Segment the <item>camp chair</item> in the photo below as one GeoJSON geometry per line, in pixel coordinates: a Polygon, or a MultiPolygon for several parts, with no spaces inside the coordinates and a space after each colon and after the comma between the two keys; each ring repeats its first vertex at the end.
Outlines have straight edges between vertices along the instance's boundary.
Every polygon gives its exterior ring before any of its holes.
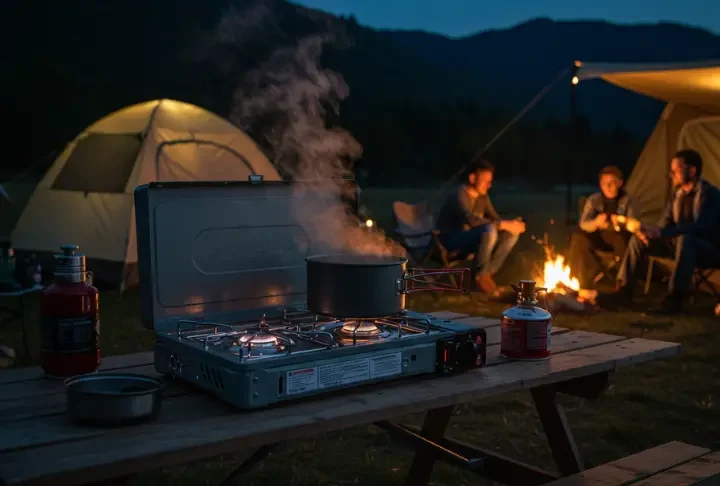
{"type": "MultiPolygon", "coordinates": [[[[458,252],[451,252],[446,249],[439,239],[439,233],[434,229],[435,219],[425,201],[415,205],[395,200],[393,204],[393,212],[395,223],[394,235],[396,239],[406,250],[412,262],[422,268],[433,262],[441,264],[443,268],[455,268],[469,260],[474,259],[475,254],[463,255],[458,252]]],[[[453,285],[457,285],[454,276],[450,275],[449,277],[453,285]]]]}
{"type": "MultiPolygon", "coordinates": [[[[695,268],[693,272],[693,278],[695,291],[700,291],[703,286],[711,293],[716,300],[720,300],[720,292],[714,284],[710,280],[715,273],[720,271],[720,268],[695,268]]],[[[675,263],[672,258],[667,257],[649,256],[647,266],[647,272],[644,291],[645,295],[649,293],[653,275],[653,271],[656,264],[659,265],[669,272],[673,270],[675,263]]]]}
{"type": "Polygon", "coordinates": [[[614,282],[617,277],[618,264],[622,258],[611,251],[595,250],[596,260],[600,263],[603,269],[598,272],[593,279],[593,283],[597,283],[605,277],[606,277],[614,282]]]}

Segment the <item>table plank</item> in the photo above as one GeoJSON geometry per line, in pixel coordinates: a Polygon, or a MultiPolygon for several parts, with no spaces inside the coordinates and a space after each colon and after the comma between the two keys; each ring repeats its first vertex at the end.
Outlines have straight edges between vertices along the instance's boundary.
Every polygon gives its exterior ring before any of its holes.
{"type": "MultiPolygon", "coordinates": [[[[285,406],[256,411],[208,416],[203,408],[203,417],[198,417],[199,406],[194,403],[180,427],[169,426],[165,423],[114,430],[99,430],[92,435],[92,446],[84,440],[4,452],[0,457],[0,476],[9,484],[50,484],[54,481],[70,484],[104,479],[156,467],[190,461],[236,451],[240,448],[310,436],[392,418],[400,415],[464,402],[549,383],[563,381],[580,376],[612,371],[619,367],[678,354],[680,344],[635,339],[617,341],[556,354],[550,360],[535,362],[506,362],[500,365],[484,367],[451,377],[395,382],[389,387],[377,387],[335,396],[323,396],[285,406]],[[44,457],[40,464],[37,457],[44,457]]],[[[182,408],[189,395],[168,400],[168,409],[182,408]]],[[[571,332],[558,337],[582,346],[582,339],[574,340],[571,332]]],[[[45,434],[58,438],[51,428],[45,427],[45,434]]],[[[18,430],[14,428],[13,436],[19,441],[18,430]]],[[[15,427],[23,422],[8,424],[15,427]]]]}
{"type": "MultiPolygon", "coordinates": [[[[99,371],[110,371],[137,366],[153,364],[153,352],[143,352],[140,353],[110,356],[103,358],[100,366],[99,371]]],[[[41,379],[45,380],[44,371],[39,367],[26,367],[0,371],[0,385],[8,384],[18,382],[41,379]]]]}
{"type": "Polygon", "coordinates": [[[633,484],[635,486],[691,486],[703,479],[720,474],[720,452],[714,452],[680,465],[644,480],[633,484]]]}
{"type": "Polygon", "coordinates": [[[673,441],[596,467],[574,475],[563,478],[553,482],[547,486],[613,486],[629,484],[657,473],[705,455],[712,452],[708,449],[677,441],[673,441]]]}

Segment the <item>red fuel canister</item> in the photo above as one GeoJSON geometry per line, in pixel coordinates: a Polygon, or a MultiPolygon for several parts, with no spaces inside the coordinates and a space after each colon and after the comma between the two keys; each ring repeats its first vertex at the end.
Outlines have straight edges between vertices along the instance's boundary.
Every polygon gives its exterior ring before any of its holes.
{"type": "Polygon", "coordinates": [[[518,295],[517,305],[506,310],[502,313],[500,351],[502,356],[513,359],[522,360],[539,360],[548,359],[551,355],[551,335],[552,317],[550,312],[538,306],[538,291],[545,291],[545,289],[536,287],[534,281],[524,280],[520,282],[520,287],[513,286],[518,295]]]}
{"type": "Polygon", "coordinates": [[[79,247],[75,245],[62,245],[62,254],[56,254],[54,260],[54,282],[41,293],[40,304],[40,319],[42,342],[41,360],[43,369],[47,375],[60,378],[93,372],[98,369],[100,362],[99,327],[99,292],[88,280],[85,255],[78,253],[79,247]]]}

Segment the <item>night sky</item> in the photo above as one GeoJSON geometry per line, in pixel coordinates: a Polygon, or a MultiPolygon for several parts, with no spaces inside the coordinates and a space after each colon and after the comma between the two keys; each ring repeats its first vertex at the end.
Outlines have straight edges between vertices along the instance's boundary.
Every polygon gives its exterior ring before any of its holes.
{"type": "Polygon", "coordinates": [[[376,28],[424,30],[444,34],[452,37],[470,34],[483,30],[508,27],[535,17],[548,17],[557,20],[601,19],[623,24],[632,23],[652,23],[660,21],[669,21],[701,27],[720,34],[720,0],[512,0],[327,0],[291,0],[297,3],[336,14],[354,14],[360,24],[376,28]]]}

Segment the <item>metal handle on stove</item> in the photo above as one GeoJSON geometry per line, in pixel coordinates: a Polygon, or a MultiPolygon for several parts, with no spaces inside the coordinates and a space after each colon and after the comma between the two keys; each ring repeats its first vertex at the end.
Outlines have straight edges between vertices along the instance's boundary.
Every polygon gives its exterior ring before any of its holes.
{"type": "Polygon", "coordinates": [[[453,292],[468,293],[470,290],[470,269],[465,268],[461,269],[441,269],[437,270],[411,269],[407,269],[404,273],[403,277],[396,280],[396,291],[398,295],[424,291],[432,291],[453,292]],[[440,276],[449,276],[460,276],[460,283],[456,285],[453,277],[451,283],[436,282],[433,277],[440,276]],[[414,284],[424,284],[424,287],[415,288],[414,284]]]}

